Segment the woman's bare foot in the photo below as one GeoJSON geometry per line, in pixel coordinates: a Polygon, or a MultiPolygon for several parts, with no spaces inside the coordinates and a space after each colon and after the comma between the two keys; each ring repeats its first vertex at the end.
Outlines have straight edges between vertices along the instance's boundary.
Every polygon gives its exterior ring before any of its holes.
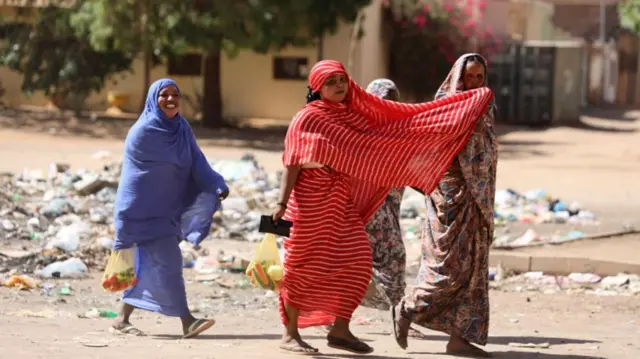
{"type": "Polygon", "coordinates": [[[452,335],[446,347],[446,353],[459,356],[463,356],[475,358],[488,358],[493,356],[491,354],[473,345],[466,340],[461,337],[457,335],[452,335]]]}
{"type": "Polygon", "coordinates": [[[302,339],[298,332],[298,334],[291,335],[285,331],[280,344],[280,349],[285,352],[293,354],[307,355],[318,354],[318,349],[311,346],[302,339]]]}

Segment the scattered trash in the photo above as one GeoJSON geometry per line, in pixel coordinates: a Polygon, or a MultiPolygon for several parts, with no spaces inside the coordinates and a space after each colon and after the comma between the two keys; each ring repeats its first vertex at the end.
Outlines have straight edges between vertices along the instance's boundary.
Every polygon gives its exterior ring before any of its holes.
{"type": "Polygon", "coordinates": [[[3,284],[7,287],[18,288],[21,290],[29,290],[33,289],[37,287],[37,282],[33,279],[25,275],[14,275],[3,284]]]}
{"type": "Polygon", "coordinates": [[[69,296],[71,293],[71,288],[68,284],[64,284],[66,285],[58,291],[58,294],[61,296],[69,296]]]}
{"type": "Polygon", "coordinates": [[[35,274],[43,278],[80,278],[84,277],[87,273],[88,269],[86,265],[79,259],[74,257],[64,261],[54,262],[35,274]]]}
{"type": "Polygon", "coordinates": [[[86,312],[77,316],[80,318],[90,319],[101,318],[107,318],[112,319],[117,317],[119,315],[115,312],[110,310],[96,308],[92,308],[86,312]]]}
{"type": "Polygon", "coordinates": [[[568,276],[546,274],[542,272],[530,272],[518,274],[504,275],[498,280],[498,268],[490,268],[489,273],[491,279],[491,273],[496,273],[493,280],[490,285],[492,289],[504,291],[513,291],[517,292],[532,291],[551,294],[560,290],[562,291],[584,293],[602,296],[635,295],[640,293],[640,275],[622,273],[615,276],[604,277],[591,273],[573,273],[568,276]]]}
{"type": "Polygon", "coordinates": [[[575,202],[568,204],[558,199],[553,198],[543,190],[540,189],[527,192],[523,194],[511,189],[497,191],[495,197],[495,211],[496,225],[500,226],[505,225],[511,222],[532,223],[566,223],[570,221],[575,224],[595,224],[596,219],[594,214],[584,209],[579,203],[575,202]]]}
{"type": "Polygon", "coordinates": [[[591,273],[571,273],[568,277],[568,278],[577,283],[584,284],[595,284],[600,282],[602,278],[599,276],[595,274],[591,273]]]}

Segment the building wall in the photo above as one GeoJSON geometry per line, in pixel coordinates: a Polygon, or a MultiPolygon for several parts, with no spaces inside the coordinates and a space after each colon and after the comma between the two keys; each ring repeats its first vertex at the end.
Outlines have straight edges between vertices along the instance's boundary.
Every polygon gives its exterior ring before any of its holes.
{"type": "MultiPolygon", "coordinates": [[[[244,51],[234,58],[228,58],[224,54],[221,63],[221,85],[224,116],[232,118],[244,118],[289,119],[303,106],[307,89],[306,80],[277,80],[273,78],[272,63],[274,56],[280,55],[306,57],[311,67],[317,60],[317,47],[307,48],[288,48],[280,52],[261,54],[244,51]]],[[[364,10],[366,17],[363,24],[365,34],[355,47],[351,74],[355,81],[364,86],[373,79],[386,76],[386,56],[381,31],[381,0],[374,0],[370,6],[364,10]]],[[[128,95],[128,102],[123,108],[129,112],[137,112],[142,99],[146,94],[143,84],[143,61],[137,60],[133,64],[132,73],[119,74],[108,80],[104,90],[97,94],[92,94],[86,103],[89,110],[102,111],[108,107],[107,97],[108,91],[116,91],[128,95]]],[[[40,92],[28,97],[20,91],[22,76],[4,67],[0,67],[0,77],[6,90],[3,100],[8,106],[34,105],[45,106],[49,100],[40,92]]],[[[326,36],[324,43],[324,58],[342,61],[346,66],[349,56],[349,49],[353,25],[342,25],[336,34],[326,36]]],[[[203,76],[171,76],[178,84],[184,96],[194,98],[203,92],[203,76]]],[[[168,76],[166,65],[161,65],[153,68],[151,75],[152,80],[168,76]]],[[[198,111],[187,105],[182,112],[187,116],[194,116],[198,111]]],[[[0,6],[0,14],[8,10],[0,6]]]]}

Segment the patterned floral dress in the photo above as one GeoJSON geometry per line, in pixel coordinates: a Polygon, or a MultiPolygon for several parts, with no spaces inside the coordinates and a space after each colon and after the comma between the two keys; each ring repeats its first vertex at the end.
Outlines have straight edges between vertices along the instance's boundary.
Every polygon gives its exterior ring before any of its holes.
{"type": "Polygon", "coordinates": [[[421,266],[418,276],[419,283],[401,303],[402,314],[421,326],[450,334],[454,331],[470,342],[486,345],[489,323],[488,274],[489,250],[493,236],[493,210],[497,157],[497,145],[492,123],[492,116],[486,115],[480,121],[466,148],[457,158],[436,189],[427,200],[427,223],[422,235],[422,251],[421,266]]]}
{"type": "MultiPolygon", "coordinates": [[[[406,252],[402,237],[402,232],[399,219],[400,207],[405,188],[398,188],[390,191],[384,203],[365,227],[371,244],[373,261],[373,276],[361,305],[382,310],[387,310],[393,305],[397,304],[405,294],[406,283],[405,279],[406,259],[406,252]]],[[[378,79],[371,82],[366,89],[369,93],[385,99],[397,101],[399,97],[399,92],[396,86],[390,79],[378,79]]]]}
{"type": "MultiPolygon", "coordinates": [[[[491,105],[479,121],[464,150],[459,154],[436,188],[427,199],[427,219],[421,240],[422,244],[421,265],[417,280],[418,284],[398,305],[399,313],[402,317],[427,328],[449,334],[456,333],[469,342],[485,345],[487,341],[489,324],[488,270],[489,250],[493,238],[494,220],[493,216],[497,165],[497,141],[494,129],[495,106],[491,105]]],[[[438,97],[461,90],[461,76],[466,57],[480,55],[470,54],[460,58],[441,87],[438,97]]]]}
{"type": "Polygon", "coordinates": [[[405,280],[406,256],[399,219],[400,207],[404,191],[403,187],[391,191],[382,206],[367,225],[366,230],[371,243],[373,258],[373,277],[362,303],[365,306],[383,310],[387,310],[401,300],[405,293],[406,284],[405,280]]]}

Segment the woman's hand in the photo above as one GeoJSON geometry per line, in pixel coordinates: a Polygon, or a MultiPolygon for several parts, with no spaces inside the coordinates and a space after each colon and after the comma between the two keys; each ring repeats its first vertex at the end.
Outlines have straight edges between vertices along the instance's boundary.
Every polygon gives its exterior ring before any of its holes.
{"type": "Polygon", "coordinates": [[[220,201],[222,201],[228,197],[229,193],[229,189],[218,189],[217,192],[218,197],[220,201]]]}
{"type": "Polygon", "coordinates": [[[283,204],[278,204],[274,211],[272,216],[274,223],[277,223],[279,219],[281,219],[284,215],[286,210],[286,206],[282,205],[283,204]]]}

